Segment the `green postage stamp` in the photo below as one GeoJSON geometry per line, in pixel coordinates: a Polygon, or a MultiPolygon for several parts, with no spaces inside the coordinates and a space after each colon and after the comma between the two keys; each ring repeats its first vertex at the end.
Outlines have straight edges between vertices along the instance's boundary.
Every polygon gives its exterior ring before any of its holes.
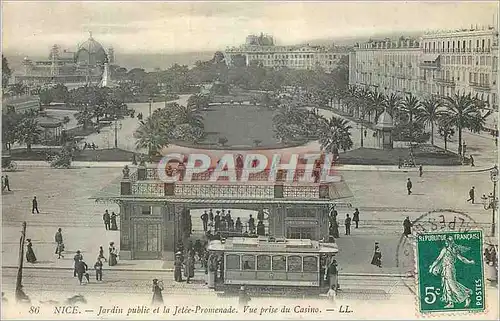
{"type": "Polygon", "coordinates": [[[483,240],[481,231],[470,231],[468,232],[449,232],[420,234],[416,238],[417,248],[418,284],[420,312],[471,311],[483,311],[485,307],[485,296],[483,264],[482,259],[483,240]]]}

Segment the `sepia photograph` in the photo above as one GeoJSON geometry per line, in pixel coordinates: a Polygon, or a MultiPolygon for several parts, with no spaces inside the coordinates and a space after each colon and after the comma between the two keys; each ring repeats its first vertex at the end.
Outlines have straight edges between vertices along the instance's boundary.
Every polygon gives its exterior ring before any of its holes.
{"type": "Polygon", "coordinates": [[[10,1],[1,2],[2,34],[1,268],[2,320],[309,320],[419,320],[499,320],[498,265],[498,112],[499,2],[493,1],[10,1]]]}

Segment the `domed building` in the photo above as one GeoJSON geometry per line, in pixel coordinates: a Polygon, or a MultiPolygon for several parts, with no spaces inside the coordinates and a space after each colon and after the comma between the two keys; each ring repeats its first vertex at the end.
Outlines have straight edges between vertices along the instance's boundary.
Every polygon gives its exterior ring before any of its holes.
{"type": "Polygon", "coordinates": [[[97,83],[101,80],[105,68],[104,64],[114,60],[114,51],[110,48],[108,54],[101,44],[93,38],[91,33],[89,37],[85,42],[77,46],[76,51],[72,50],[62,50],[59,45],[53,45],[47,60],[38,60],[34,61],[26,57],[22,62],[23,68],[22,74],[13,73],[15,82],[21,82],[28,86],[38,86],[61,83],[66,84],[97,83]]]}
{"type": "Polygon", "coordinates": [[[91,33],[89,39],[80,45],[78,47],[77,51],[75,55],[75,60],[77,64],[82,65],[88,65],[92,66],[103,65],[108,60],[106,52],[101,44],[94,39],[91,33]]]}

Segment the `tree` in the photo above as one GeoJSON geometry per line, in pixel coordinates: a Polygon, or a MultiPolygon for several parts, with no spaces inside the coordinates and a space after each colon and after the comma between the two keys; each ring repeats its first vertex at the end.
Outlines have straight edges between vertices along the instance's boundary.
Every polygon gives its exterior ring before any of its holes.
{"type": "Polygon", "coordinates": [[[203,129],[202,129],[198,127],[194,127],[189,124],[185,123],[185,124],[176,125],[172,131],[172,139],[187,141],[195,143],[201,139],[203,137],[204,133],[203,129]]]}
{"type": "Polygon", "coordinates": [[[167,105],[166,110],[170,113],[170,117],[172,117],[176,125],[184,124],[188,124],[194,127],[204,128],[203,118],[198,110],[191,107],[182,106],[176,103],[172,103],[167,105]]]}
{"type": "Polygon", "coordinates": [[[188,99],[187,103],[187,107],[192,109],[193,110],[199,111],[208,108],[210,99],[209,100],[209,96],[200,94],[194,94],[196,95],[191,95],[188,99]]]}
{"type": "Polygon", "coordinates": [[[426,126],[431,125],[431,144],[434,145],[434,126],[437,121],[443,113],[442,106],[440,101],[434,98],[429,98],[431,99],[424,100],[420,105],[417,110],[416,121],[426,126]]]}
{"type": "Polygon", "coordinates": [[[444,104],[446,108],[445,115],[446,123],[457,129],[458,133],[458,152],[460,155],[462,140],[462,129],[468,129],[474,132],[479,132],[483,127],[485,121],[481,115],[476,100],[469,94],[455,94],[453,97],[444,97],[444,104]]]}
{"type": "Polygon", "coordinates": [[[218,144],[222,146],[225,146],[227,144],[228,140],[226,137],[219,137],[218,140],[218,144]]]}
{"type": "Polygon", "coordinates": [[[341,148],[344,152],[353,147],[353,143],[351,137],[350,129],[353,128],[349,125],[349,121],[338,117],[333,116],[328,120],[322,120],[319,137],[319,141],[322,150],[333,154],[337,157],[341,148]]]}
{"type": "Polygon", "coordinates": [[[2,88],[6,88],[7,86],[12,73],[12,72],[8,64],[8,62],[7,58],[2,55],[2,88]]]}
{"type": "Polygon", "coordinates": [[[94,115],[94,114],[92,110],[87,106],[82,106],[80,110],[75,115],[76,121],[77,119],[77,124],[82,125],[83,125],[83,129],[87,129],[90,124],[91,126],[94,115]]]}
{"type": "Polygon", "coordinates": [[[152,116],[147,118],[146,121],[141,123],[141,124],[134,134],[134,138],[137,138],[136,145],[137,149],[144,148],[149,148],[151,152],[155,149],[156,150],[168,145],[172,136],[172,132],[175,126],[162,109],[153,112],[152,116]]]}
{"type": "Polygon", "coordinates": [[[17,142],[21,144],[26,144],[27,148],[27,152],[31,152],[31,148],[33,144],[37,144],[41,142],[42,131],[40,127],[36,118],[36,113],[27,113],[23,118],[17,127],[17,142]]]}
{"type": "Polygon", "coordinates": [[[43,105],[50,105],[50,104],[53,100],[53,98],[52,93],[50,89],[44,89],[39,92],[40,103],[43,105]]]}
{"type": "Polygon", "coordinates": [[[390,95],[385,97],[384,106],[386,110],[393,118],[396,124],[398,122],[399,114],[399,110],[401,103],[401,98],[397,95],[393,93],[390,95]]]}
{"type": "Polygon", "coordinates": [[[438,120],[438,132],[440,136],[444,139],[444,143],[445,151],[447,150],[447,142],[452,138],[455,133],[454,129],[449,122],[447,122],[445,117],[443,117],[438,120]]]}
{"type": "Polygon", "coordinates": [[[386,99],[384,94],[383,94],[379,92],[370,92],[368,96],[368,101],[367,110],[369,117],[369,121],[371,121],[371,116],[373,112],[375,116],[374,118],[374,122],[376,122],[380,113],[382,113],[384,109],[384,104],[386,99]]]}
{"type": "Polygon", "coordinates": [[[416,115],[420,105],[419,101],[413,94],[409,93],[403,100],[401,104],[401,110],[407,115],[408,119],[408,123],[411,124],[413,123],[414,117],[416,115]]]}
{"type": "Polygon", "coordinates": [[[2,140],[4,145],[7,150],[10,150],[12,144],[14,144],[17,140],[18,134],[17,130],[22,119],[22,115],[16,113],[12,111],[9,111],[2,116],[2,140]]]}

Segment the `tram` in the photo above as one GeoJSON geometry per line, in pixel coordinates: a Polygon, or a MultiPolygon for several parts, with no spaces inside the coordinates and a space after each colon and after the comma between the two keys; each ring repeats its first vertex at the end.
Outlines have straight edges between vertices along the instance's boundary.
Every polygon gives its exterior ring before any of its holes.
{"type": "Polygon", "coordinates": [[[327,265],[339,250],[335,243],[327,243],[306,239],[291,239],[267,237],[250,238],[242,237],[236,237],[223,240],[214,240],[209,243],[208,250],[212,256],[218,256],[220,264],[214,285],[215,291],[224,293],[235,292],[243,285],[248,292],[269,293],[284,292],[302,295],[316,295],[328,292],[328,282],[324,280],[325,270],[327,265]]]}

